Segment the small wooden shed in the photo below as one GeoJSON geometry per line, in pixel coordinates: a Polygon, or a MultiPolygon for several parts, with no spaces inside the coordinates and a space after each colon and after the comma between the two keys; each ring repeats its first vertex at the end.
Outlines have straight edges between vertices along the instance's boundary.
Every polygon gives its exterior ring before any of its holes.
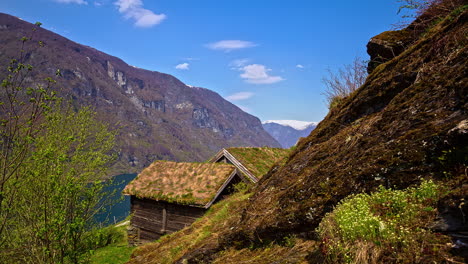
{"type": "Polygon", "coordinates": [[[282,162],[290,154],[290,149],[240,147],[223,149],[206,163],[189,163],[165,161],[156,161],[146,168],[131,182],[125,187],[123,194],[131,196],[131,221],[128,235],[130,244],[136,245],[155,240],[165,234],[175,232],[189,225],[204,214],[212,204],[233,192],[233,186],[242,181],[249,183],[256,183],[276,163],[282,162]]]}
{"type": "Polygon", "coordinates": [[[155,240],[165,234],[175,232],[189,225],[204,214],[211,205],[232,190],[231,186],[241,181],[249,181],[242,176],[233,165],[218,163],[181,163],[166,161],[156,161],[144,170],[131,182],[125,188],[123,193],[131,196],[131,219],[129,237],[129,244],[139,244],[155,240]]]}
{"type": "Polygon", "coordinates": [[[220,150],[216,155],[209,160],[209,162],[222,163],[226,163],[234,165],[244,177],[255,183],[271,169],[274,164],[284,162],[292,150],[288,149],[263,147],[233,147],[220,150]]]}

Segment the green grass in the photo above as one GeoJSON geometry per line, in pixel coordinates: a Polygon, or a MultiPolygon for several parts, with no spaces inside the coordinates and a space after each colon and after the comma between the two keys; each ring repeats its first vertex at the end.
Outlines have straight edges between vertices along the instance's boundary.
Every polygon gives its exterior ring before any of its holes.
{"type": "Polygon", "coordinates": [[[132,253],[135,247],[129,247],[127,242],[127,238],[126,229],[127,225],[116,227],[116,229],[123,234],[121,239],[113,243],[101,248],[96,249],[91,256],[90,261],[91,264],[121,264],[125,263],[129,260],[132,253]]]}
{"type": "Polygon", "coordinates": [[[91,258],[91,262],[89,263],[96,264],[115,264],[126,263],[130,258],[132,252],[134,248],[126,245],[122,245],[114,244],[115,245],[110,245],[100,249],[96,250],[94,254],[91,258]]]}

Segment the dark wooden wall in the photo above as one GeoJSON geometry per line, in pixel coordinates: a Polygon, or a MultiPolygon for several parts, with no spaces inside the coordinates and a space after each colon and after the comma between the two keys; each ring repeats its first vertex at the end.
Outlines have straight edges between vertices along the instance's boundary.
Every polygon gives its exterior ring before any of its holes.
{"type": "Polygon", "coordinates": [[[133,215],[131,219],[131,225],[134,227],[139,229],[139,234],[140,242],[154,241],[164,234],[175,232],[193,223],[198,218],[202,216],[206,211],[206,209],[202,208],[181,205],[147,199],[140,199],[134,196],[131,196],[131,211],[133,215]],[[163,223],[164,218],[167,220],[163,231],[163,223]],[[166,211],[165,217],[163,211],[166,211]]]}

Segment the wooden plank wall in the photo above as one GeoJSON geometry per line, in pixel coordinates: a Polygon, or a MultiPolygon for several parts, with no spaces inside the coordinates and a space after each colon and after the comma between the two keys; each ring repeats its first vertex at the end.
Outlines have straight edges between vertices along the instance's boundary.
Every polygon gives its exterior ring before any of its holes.
{"type": "Polygon", "coordinates": [[[165,234],[177,231],[192,223],[206,212],[206,209],[202,208],[181,205],[147,199],[141,199],[131,196],[131,210],[133,215],[131,221],[132,226],[139,229],[140,238],[141,242],[148,241],[153,241],[165,234]],[[166,221],[165,230],[163,230],[163,211],[165,207],[166,213],[166,221]]]}

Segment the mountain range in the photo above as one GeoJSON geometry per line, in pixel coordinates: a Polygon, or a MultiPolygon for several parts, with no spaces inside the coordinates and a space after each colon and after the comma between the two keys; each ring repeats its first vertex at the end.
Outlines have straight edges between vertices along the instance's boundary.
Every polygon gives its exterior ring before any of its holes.
{"type": "Polygon", "coordinates": [[[264,129],[274,138],[280,143],[283,148],[289,148],[293,146],[297,143],[299,139],[303,137],[307,137],[313,129],[317,126],[318,122],[310,122],[291,120],[270,120],[262,122],[262,124],[264,129]]]}
{"type": "Polygon", "coordinates": [[[246,113],[214,92],[204,88],[188,86],[173,76],[159,72],[146,70],[131,66],[120,59],[99,51],[91,47],[76,43],[59,35],[7,14],[0,13],[0,60],[4,66],[0,71],[0,77],[5,75],[8,62],[18,54],[21,48],[20,39],[24,36],[33,38],[24,46],[26,63],[34,66],[29,81],[38,82],[49,76],[55,76],[55,72],[59,69],[63,76],[55,78],[60,95],[70,99],[78,106],[88,105],[93,107],[98,114],[99,119],[122,127],[117,139],[118,149],[118,161],[113,168],[113,172],[135,172],[145,167],[155,160],[204,161],[223,147],[238,146],[263,146],[280,147],[279,143],[264,130],[258,118],[246,113]],[[44,48],[37,45],[38,40],[44,43],[44,48]]]}

